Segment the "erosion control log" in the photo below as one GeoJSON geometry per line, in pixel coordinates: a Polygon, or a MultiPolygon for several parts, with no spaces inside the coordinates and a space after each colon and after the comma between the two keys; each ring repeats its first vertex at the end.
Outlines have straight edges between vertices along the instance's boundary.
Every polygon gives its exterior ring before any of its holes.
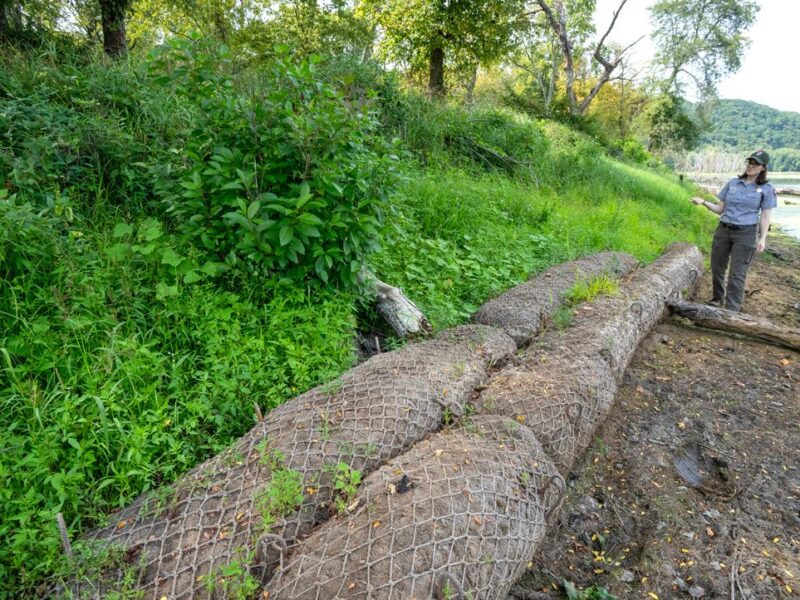
{"type": "Polygon", "coordinates": [[[507,333],[521,347],[528,343],[541,329],[546,318],[554,313],[557,308],[563,304],[563,295],[578,283],[585,283],[596,277],[604,275],[614,279],[625,275],[635,269],[638,264],[634,258],[625,253],[601,253],[552,267],[529,281],[513,288],[484,304],[472,317],[473,322],[497,327],[507,333]]]}
{"type": "Polygon", "coordinates": [[[639,342],[663,315],[666,301],[692,285],[702,269],[702,256],[695,247],[674,245],[652,266],[640,271],[613,296],[601,299],[575,317],[574,328],[546,334],[523,358],[519,366],[508,367],[492,378],[469,413],[458,425],[435,434],[368,477],[353,503],[359,509],[325,522],[294,548],[267,588],[270,599],[318,599],[340,597],[402,599],[416,598],[503,598],[516,577],[522,573],[543,536],[547,518],[558,509],[564,490],[563,476],[577,452],[584,447],[609,409],[617,383],[639,342]]]}
{"type": "MultiPolygon", "coordinates": [[[[314,525],[329,517],[338,495],[336,481],[357,485],[353,478],[368,473],[442,426],[446,415],[458,416],[478,385],[486,381],[490,367],[508,358],[515,349],[513,342],[499,330],[473,325],[445,331],[434,339],[410,345],[391,353],[379,354],[330,383],[317,388],[274,409],[234,446],[195,469],[174,486],[143,497],[119,514],[109,526],[88,536],[123,551],[145,598],[194,598],[207,589],[228,585],[222,575],[230,564],[238,564],[257,581],[267,581],[273,568],[281,562],[288,545],[314,525]]],[[[114,572],[98,581],[75,586],[81,597],[117,589],[124,574],[114,572]]]]}

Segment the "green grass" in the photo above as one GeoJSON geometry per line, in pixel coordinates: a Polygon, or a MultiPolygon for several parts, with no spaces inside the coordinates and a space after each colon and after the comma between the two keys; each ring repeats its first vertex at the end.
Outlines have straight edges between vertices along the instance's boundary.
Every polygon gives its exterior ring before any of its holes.
{"type": "Polygon", "coordinates": [[[485,300],[551,265],[597,251],[614,250],[628,252],[646,263],[654,260],[671,242],[682,241],[703,245],[710,239],[712,221],[686,201],[690,194],[673,179],[601,157],[583,176],[587,184],[571,183],[562,187],[536,186],[529,180],[450,167],[416,171],[395,200],[391,222],[382,250],[372,260],[381,279],[401,286],[438,328],[463,322],[485,300]]]}

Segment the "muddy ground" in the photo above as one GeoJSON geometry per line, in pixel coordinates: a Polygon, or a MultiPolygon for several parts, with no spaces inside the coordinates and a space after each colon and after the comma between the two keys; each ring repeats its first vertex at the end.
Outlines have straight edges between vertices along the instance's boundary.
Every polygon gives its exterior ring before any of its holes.
{"type": "MultiPolygon", "coordinates": [[[[605,598],[603,588],[619,599],[726,598],[761,600],[800,597],[800,353],[735,336],[695,328],[687,321],[672,316],[660,324],[638,350],[628,370],[613,409],[592,446],[571,472],[565,505],[527,575],[515,585],[508,600],[567,598],[564,581],[574,584],[578,598],[605,598]]],[[[769,246],[781,256],[762,255],[751,268],[743,311],[800,328],[800,244],[772,235],[769,246]]],[[[710,276],[707,272],[693,297],[700,302],[710,298],[710,276]]]]}

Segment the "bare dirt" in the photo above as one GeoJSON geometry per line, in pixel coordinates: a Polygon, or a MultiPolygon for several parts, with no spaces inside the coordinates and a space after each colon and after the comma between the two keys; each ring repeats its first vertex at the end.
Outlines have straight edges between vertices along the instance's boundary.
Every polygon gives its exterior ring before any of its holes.
{"type": "MultiPolygon", "coordinates": [[[[593,445],[571,472],[565,504],[525,577],[514,586],[508,600],[567,598],[564,582],[574,583],[578,599],[608,598],[603,590],[620,599],[716,598],[762,600],[800,597],[800,356],[798,352],[731,335],[699,329],[677,316],[664,320],[636,351],[614,406],[593,445]]],[[[800,243],[778,236],[770,236],[770,245],[780,256],[764,254],[750,267],[744,312],[800,328],[800,243]]],[[[693,298],[699,302],[710,298],[710,276],[707,272],[693,298]]]]}

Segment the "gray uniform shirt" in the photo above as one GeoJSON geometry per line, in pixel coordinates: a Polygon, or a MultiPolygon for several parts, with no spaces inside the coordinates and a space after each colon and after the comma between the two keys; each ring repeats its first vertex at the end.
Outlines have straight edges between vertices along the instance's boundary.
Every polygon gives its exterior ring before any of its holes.
{"type": "Polygon", "coordinates": [[[754,225],[758,223],[761,210],[771,209],[777,207],[777,199],[775,189],[770,183],[759,185],[752,183],[748,184],[745,180],[737,177],[727,182],[717,195],[718,199],[725,203],[725,208],[720,218],[722,222],[735,225],[754,225]]]}

